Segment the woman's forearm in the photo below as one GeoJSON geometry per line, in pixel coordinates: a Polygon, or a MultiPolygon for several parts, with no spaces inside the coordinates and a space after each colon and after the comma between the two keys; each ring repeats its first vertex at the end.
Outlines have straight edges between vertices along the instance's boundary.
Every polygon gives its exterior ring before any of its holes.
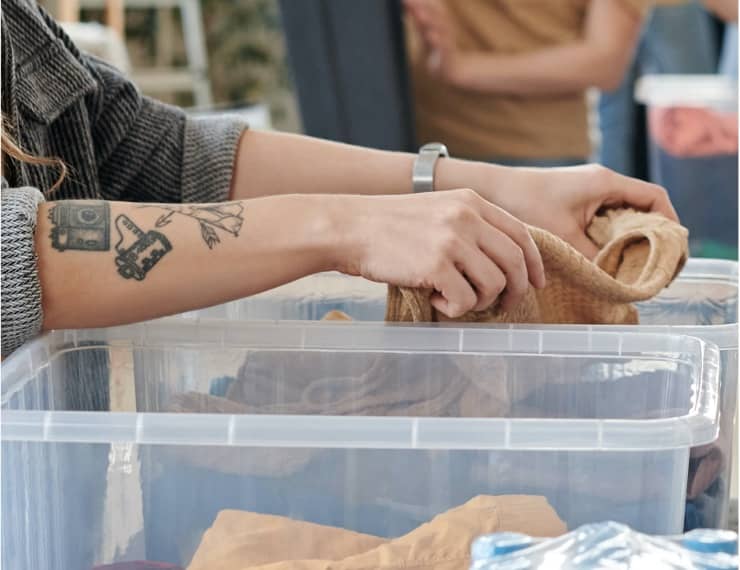
{"type": "Polygon", "coordinates": [[[538,288],[545,285],[541,257],[524,224],[469,189],[412,196],[289,195],[215,204],[172,205],[90,201],[60,201],[41,205],[35,239],[43,304],[43,329],[103,327],[150,319],[248,296],[316,272],[334,270],[400,286],[433,288],[437,293],[435,306],[453,318],[476,306],[488,306],[501,294],[504,307],[516,302],[526,293],[529,283],[538,288]]]}
{"type": "MultiPolygon", "coordinates": [[[[376,150],[293,134],[247,130],[242,136],[235,163],[231,194],[233,200],[285,194],[333,194],[388,195],[406,194],[412,192],[412,168],[415,155],[410,153],[376,150]]],[[[448,158],[438,161],[435,172],[435,190],[467,188],[478,190],[496,186],[496,181],[507,169],[498,166],[448,158]]]]}
{"type": "Polygon", "coordinates": [[[232,199],[238,199],[287,194],[401,194],[411,192],[412,154],[374,150],[300,135],[252,130],[246,130],[242,136],[237,153],[232,184],[232,199]]]}
{"type": "Polygon", "coordinates": [[[117,202],[89,201],[62,201],[43,204],[39,210],[36,245],[44,311],[43,329],[111,326],[148,319],[224,302],[256,293],[318,271],[332,269],[336,244],[320,196],[285,196],[281,197],[207,205],[146,205],[117,202]]]}

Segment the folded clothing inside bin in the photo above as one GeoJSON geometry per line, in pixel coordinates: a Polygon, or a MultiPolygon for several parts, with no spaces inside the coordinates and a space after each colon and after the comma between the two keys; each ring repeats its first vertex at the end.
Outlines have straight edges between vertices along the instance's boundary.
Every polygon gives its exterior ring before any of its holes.
{"type": "MultiPolygon", "coordinates": [[[[174,396],[168,409],[172,412],[322,416],[329,415],[392,417],[519,418],[556,418],[571,415],[584,418],[652,418],[648,410],[659,410],[664,414],[680,413],[662,400],[664,392],[655,385],[665,379],[649,372],[625,376],[619,383],[605,382],[609,377],[603,366],[569,360],[556,363],[521,356],[422,354],[335,353],[329,360],[323,352],[257,351],[250,354],[222,397],[192,392],[174,396]],[[633,393],[633,398],[617,398],[620,393],[633,393]]],[[[296,497],[290,481],[298,481],[301,473],[306,480],[322,481],[323,486],[313,491],[341,496],[346,480],[338,469],[344,461],[341,451],[295,447],[252,447],[239,450],[224,445],[196,455],[176,447],[167,452],[180,455],[191,465],[244,477],[277,478],[273,483],[285,496],[296,497]],[[321,476],[322,469],[335,471],[330,481],[321,476]]],[[[471,453],[469,457],[458,457],[454,463],[463,469],[452,478],[469,486],[480,482],[479,493],[491,488],[492,483],[505,490],[530,493],[542,488],[556,492],[568,481],[543,479],[541,470],[523,473],[508,461],[506,454],[496,459],[496,472],[486,463],[481,474],[475,467],[493,452],[471,453]],[[508,477],[507,465],[515,479],[508,477]]],[[[388,467],[368,449],[353,455],[353,479],[352,508],[375,506],[374,497],[361,493],[376,480],[388,476],[388,467]]],[[[630,501],[660,495],[664,489],[662,480],[642,483],[633,499],[622,487],[599,487],[600,495],[630,501]]],[[[423,507],[427,494],[401,485],[402,478],[394,478],[393,492],[385,498],[423,507]]],[[[436,465],[430,452],[420,450],[408,457],[407,469],[425,474],[436,465]]]]}
{"type": "Polygon", "coordinates": [[[433,520],[399,538],[390,540],[347,530],[279,517],[239,511],[222,511],[205,535],[187,570],[245,570],[258,568],[276,570],[363,570],[371,568],[414,568],[418,570],[455,570],[468,567],[471,542],[480,534],[502,531],[520,532],[539,537],[552,537],[562,535],[567,529],[545,498],[537,496],[477,496],[463,505],[436,516],[433,520]]]}
{"type": "Polygon", "coordinates": [[[540,228],[530,227],[529,231],[542,256],[547,280],[546,288],[539,290],[530,287],[523,301],[510,311],[503,312],[497,302],[483,311],[471,311],[457,319],[450,319],[432,307],[430,300],[433,291],[429,290],[389,286],[387,304],[386,320],[394,322],[437,322],[442,321],[555,324],[638,324],[638,313],[632,303],[652,298],[673,281],[682,268],[688,256],[688,231],[677,223],[657,214],[638,212],[631,209],[615,209],[596,216],[586,231],[593,242],[601,248],[593,263],[562,239],[540,228]]]}
{"type": "MultiPolygon", "coordinates": [[[[464,359],[443,355],[411,354],[338,353],[329,361],[322,352],[257,351],[248,355],[237,376],[228,386],[223,397],[193,392],[175,395],[167,408],[168,412],[185,413],[270,414],[281,415],[329,415],[399,417],[505,417],[510,409],[512,388],[506,381],[510,373],[504,360],[474,356],[464,359]]],[[[321,451],[305,448],[252,448],[248,464],[236,457],[230,448],[213,448],[206,454],[190,457],[189,462],[221,471],[260,476],[289,476],[302,468],[321,451]]],[[[536,387],[523,381],[515,391],[519,398],[536,387]]]]}

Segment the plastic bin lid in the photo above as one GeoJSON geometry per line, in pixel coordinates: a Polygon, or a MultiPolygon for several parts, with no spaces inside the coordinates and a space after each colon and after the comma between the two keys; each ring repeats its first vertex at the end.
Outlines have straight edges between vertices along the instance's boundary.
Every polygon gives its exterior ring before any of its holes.
{"type": "Polygon", "coordinates": [[[646,75],[638,79],[635,90],[635,97],[638,102],[653,106],[726,107],[736,110],[738,98],[738,92],[737,81],[727,76],[715,75],[666,75],[646,75]]]}

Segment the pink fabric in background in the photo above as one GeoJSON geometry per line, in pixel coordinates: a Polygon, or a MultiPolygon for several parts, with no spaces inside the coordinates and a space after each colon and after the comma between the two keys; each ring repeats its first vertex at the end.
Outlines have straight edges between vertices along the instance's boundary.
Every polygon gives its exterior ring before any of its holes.
{"type": "Polygon", "coordinates": [[[684,107],[669,107],[665,108],[650,108],[648,115],[650,134],[660,147],[669,153],[681,157],[699,157],[726,154],[734,154],[738,152],[738,114],[733,112],[722,112],[704,108],[684,107]]]}

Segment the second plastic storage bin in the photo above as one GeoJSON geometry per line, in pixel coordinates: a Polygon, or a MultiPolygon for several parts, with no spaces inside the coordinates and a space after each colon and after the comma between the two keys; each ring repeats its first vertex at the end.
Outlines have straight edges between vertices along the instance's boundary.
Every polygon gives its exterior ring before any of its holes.
{"type": "Polygon", "coordinates": [[[693,256],[737,258],[738,229],[738,101],[737,82],[729,77],[717,75],[648,75],[639,80],[636,90],[636,100],[648,106],[648,133],[650,177],[653,181],[666,187],[683,224],[690,230],[690,243],[693,256]]]}
{"type": "Polygon", "coordinates": [[[648,533],[675,534],[682,530],[690,447],[710,443],[717,435],[719,354],[715,346],[687,336],[609,332],[466,329],[335,323],[242,323],[173,320],[104,330],[50,333],[16,352],[2,366],[2,564],[12,570],[88,570],[98,565],[127,560],[154,560],[186,567],[219,512],[232,509],[282,516],[387,537],[401,536],[441,513],[480,495],[524,494],[544,496],[570,528],[586,522],[613,519],[648,533]]]}
{"type": "MultiPolygon", "coordinates": [[[[690,259],[678,279],[656,298],[639,305],[640,325],[613,327],[551,327],[555,330],[585,329],[685,334],[698,337],[719,347],[721,352],[721,421],[720,438],[714,450],[696,449],[691,465],[692,477],[700,476],[690,490],[686,508],[686,530],[700,527],[725,528],[728,518],[730,486],[736,428],[735,424],[738,372],[738,267],[736,262],[725,260],[690,259]]],[[[318,320],[331,310],[341,310],[359,321],[382,321],[385,311],[386,286],[337,274],[325,274],[310,277],[251,298],[201,311],[185,314],[186,318],[218,318],[237,321],[263,319],[318,320]]]]}

